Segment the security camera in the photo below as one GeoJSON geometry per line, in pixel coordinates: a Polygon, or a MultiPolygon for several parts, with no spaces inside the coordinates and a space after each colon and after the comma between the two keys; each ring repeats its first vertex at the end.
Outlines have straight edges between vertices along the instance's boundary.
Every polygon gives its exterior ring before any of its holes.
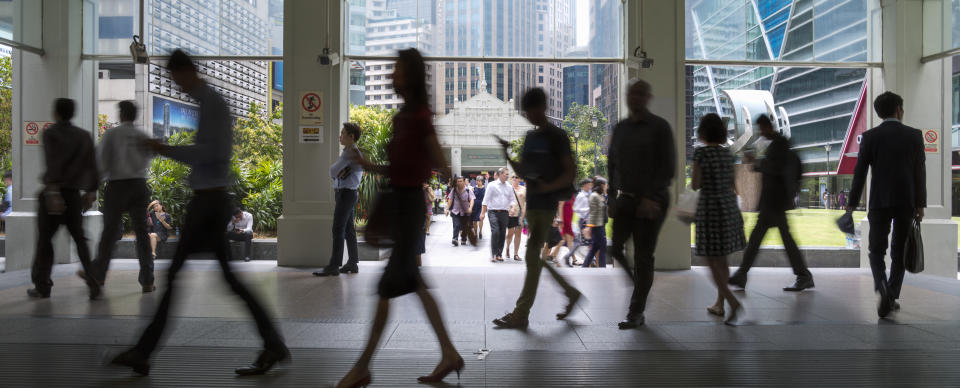
{"type": "Polygon", "coordinates": [[[140,36],[134,34],[133,41],[130,46],[130,50],[132,58],[135,63],[143,64],[147,63],[149,59],[145,45],[142,40],[140,36]]]}
{"type": "Polygon", "coordinates": [[[628,67],[639,70],[640,69],[647,69],[651,68],[654,62],[654,59],[648,57],[646,52],[641,49],[641,47],[637,47],[634,52],[634,55],[627,60],[628,67]]]}
{"type": "Polygon", "coordinates": [[[321,55],[319,55],[317,60],[321,65],[330,66],[334,66],[339,64],[339,56],[336,52],[331,53],[329,48],[324,48],[321,55]]]}

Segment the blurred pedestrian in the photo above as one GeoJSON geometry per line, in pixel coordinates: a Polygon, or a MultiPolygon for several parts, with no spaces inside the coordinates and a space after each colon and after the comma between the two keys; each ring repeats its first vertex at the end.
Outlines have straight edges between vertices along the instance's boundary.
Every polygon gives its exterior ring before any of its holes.
{"type": "Polygon", "coordinates": [[[470,215],[471,227],[478,239],[482,239],[483,219],[481,216],[482,210],[482,205],[486,191],[486,181],[482,174],[476,178],[473,193],[475,200],[473,203],[470,215]]]}
{"type": "Polygon", "coordinates": [[[92,275],[91,255],[83,230],[83,213],[89,210],[96,198],[99,181],[94,146],[91,133],[75,126],[71,122],[75,112],[75,101],[65,98],[57,98],[54,104],[53,116],[56,122],[42,133],[42,146],[46,170],[42,176],[43,188],[38,196],[37,223],[37,243],[31,276],[34,288],[27,290],[28,296],[35,298],[49,298],[53,284],[51,277],[54,255],[52,240],[61,225],[65,225],[76,245],[77,253],[84,272],[84,279],[88,287],[90,300],[97,298],[101,291],[100,285],[92,275]]]}
{"type": "Polygon", "coordinates": [[[458,236],[460,240],[460,244],[466,244],[469,235],[471,231],[470,227],[471,223],[471,216],[475,199],[473,192],[468,189],[465,178],[461,177],[457,177],[448,197],[446,215],[451,216],[453,223],[453,233],[452,246],[458,246],[458,236]]]}
{"type": "Polygon", "coordinates": [[[508,227],[503,255],[510,257],[509,251],[511,242],[513,243],[514,253],[513,257],[515,261],[521,261],[519,254],[521,235],[521,220],[525,218],[526,203],[525,205],[526,189],[521,185],[519,176],[512,176],[512,186],[515,198],[515,202],[510,208],[507,228],[508,227]]]}
{"type": "Polygon", "coordinates": [[[605,195],[606,187],[606,180],[602,178],[598,177],[592,183],[592,192],[589,198],[589,211],[586,220],[586,224],[585,237],[591,241],[590,248],[583,262],[583,267],[587,268],[593,265],[595,256],[597,265],[601,268],[606,267],[606,252],[607,248],[606,229],[606,199],[605,195]]]}
{"type": "MultiPolygon", "coordinates": [[[[139,111],[133,101],[121,101],[118,105],[121,124],[104,132],[97,149],[98,163],[101,173],[101,177],[107,181],[103,201],[103,228],[96,257],[92,264],[93,271],[90,275],[100,284],[104,284],[115,243],[122,237],[123,227],[121,218],[124,212],[128,214],[136,237],[136,252],[140,268],[138,279],[143,293],[155,291],[153,257],[150,253],[150,244],[147,221],[140,212],[148,202],[150,195],[146,182],[147,168],[154,155],[147,145],[149,138],[141,129],[133,125],[139,111]]],[[[85,277],[81,270],[78,275],[85,277]]]]}
{"type": "Polygon", "coordinates": [[[734,187],[734,156],[725,146],[727,139],[727,128],[719,116],[711,113],[702,117],[697,130],[698,138],[705,145],[696,149],[693,159],[692,188],[700,191],[695,218],[696,222],[695,251],[696,255],[706,258],[718,291],[716,303],[707,308],[708,312],[721,317],[725,315],[724,300],[730,305],[730,313],[724,322],[733,323],[743,306],[728,288],[729,268],[727,262],[727,255],[743,249],[745,245],[742,216],[737,205],[734,187]]]}
{"type": "Polygon", "coordinates": [[[363,352],[355,365],[337,384],[337,388],[367,386],[371,381],[369,365],[387,323],[390,302],[393,298],[416,292],[440,343],[442,357],[432,374],[418,378],[419,382],[439,382],[450,373],[456,371],[458,377],[465,364],[449,338],[436,302],[429,292],[420,274],[416,261],[418,241],[423,229],[424,199],[422,185],[431,175],[431,168],[440,168],[446,177],[451,175],[433,125],[427,99],[426,67],[422,57],[416,49],[400,50],[394,69],[393,79],[394,89],[404,98],[404,104],[393,120],[393,135],[387,146],[388,165],[375,165],[366,160],[362,161],[363,167],[368,171],[389,176],[395,205],[389,207],[392,239],[395,243],[390,257],[378,286],[379,299],[369,338],[363,352]]]}
{"type": "MultiPolygon", "coordinates": [[[[729,284],[744,288],[747,282],[747,274],[754,262],[766,232],[773,227],[778,229],[796,279],[792,286],[783,288],[787,291],[799,291],[814,287],[813,277],[806,264],[801,252],[790,231],[786,211],[794,208],[794,199],[799,191],[801,173],[800,158],[791,150],[789,140],[775,131],[769,116],[761,115],[756,121],[761,136],[771,141],[765,152],[765,157],[754,164],[754,170],[762,174],[761,192],[758,206],[759,212],[756,224],[751,234],[739,268],[729,280],[729,284]]],[[[748,164],[753,162],[752,157],[748,156],[743,161],[748,164]]]]}
{"type": "Polygon", "coordinates": [[[563,289],[568,302],[564,310],[556,315],[557,320],[564,319],[571,314],[582,294],[562,277],[556,269],[540,260],[538,249],[547,241],[550,231],[550,226],[555,217],[559,199],[570,197],[575,176],[575,166],[568,136],[564,131],[550,123],[546,115],[548,103],[546,93],[540,88],[532,88],[522,96],[521,105],[527,119],[536,128],[526,133],[519,161],[511,160],[508,153],[510,143],[500,139],[504,157],[508,160],[512,168],[529,182],[527,217],[530,223],[531,232],[526,253],[526,274],[523,288],[513,311],[492,321],[496,326],[507,328],[525,328],[529,325],[528,317],[536,296],[541,271],[544,267],[563,289]]]}
{"type": "Polygon", "coordinates": [[[670,201],[669,187],[676,173],[676,152],[672,129],[667,121],[649,111],[647,106],[652,96],[651,87],[646,81],[637,80],[628,88],[627,105],[630,111],[630,117],[623,120],[614,127],[608,152],[610,187],[614,195],[608,198],[608,212],[613,220],[613,239],[611,253],[615,260],[619,261],[634,281],[635,285],[626,319],[618,324],[621,329],[634,328],[645,323],[644,313],[654,274],[654,252],[670,201]],[[634,247],[634,272],[631,273],[624,256],[625,242],[632,237],[634,247]]]}
{"type": "Polygon", "coordinates": [[[199,122],[194,145],[170,146],[155,142],[151,144],[155,152],[191,166],[189,183],[195,194],[188,204],[183,231],[168,271],[167,286],[154,318],[134,347],[114,357],[111,363],[132,368],[137,374],[148,375],[150,367],[149,359],[163,334],[174,295],[177,276],[189,255],[212,249],[220,265],[224,278],[235,294],[244,300],[257,324],[258,331],[264,342],[264,349],[250,366],[236,369],[236,373],[242,375],[264,374],[278,362],[289,359],[290,353],[263,307],[231,271],[229,261],[229,245],[223,229],[231,220],[230,199],[227,188],[230,184],[230,163],[232,152],[232,121],[226,101],[208,84],[199,77],[196,66],[188,55],[178,49],[171,53],[167,66],[174,81],[199,102],[199,122]]]}

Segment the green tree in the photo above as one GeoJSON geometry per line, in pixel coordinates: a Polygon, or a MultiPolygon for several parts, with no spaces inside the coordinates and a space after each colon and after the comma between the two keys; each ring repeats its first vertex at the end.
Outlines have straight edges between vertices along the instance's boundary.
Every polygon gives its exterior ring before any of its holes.
{"type": "Polygon", "coordinates": [[[267,113],[262,105],[252,102],[249,107],[246,117],[237,118],[234,129],[234,156],[242,161],[254,164],[264,160],[281,160],[283,155],[282,142],[283,129],[280,120],[282,116],[282,104],[272,113],[267,113]]]}
{"type": "Polygon", "coordinates": [[[12,72],[11,57],[0,57],[0,170],[5,171],[9,171],[12,165],[12,72]]]}
{"type": "Polygon", "coordinates": [[[561,126],[571,136],[571,143],[577,153],[577,178],[592,177],[596,175],[607,176],[606,156],[603,147],[606,137],[605,126],[608,120],[605,116],[597,107],[573,103],[561,126]],[[595,119],[597,123],[596,127],[592,124],[595,119]]]}
{"type": "MultiPolygon", "coordinates": [[[[392,137],[393,129],[391,124],[397,110],[383,108],[376,106],[360,106],[350,105],[350,121],[358,125],[363,131],[358,146],[368,160],[377,164],[383,164],[387,162],[386,147],[392,137]]],[[[364,173],[361,183],[358,189],[358,200],[356,218],[365,220],[370,210],[377,193],[384,182],[384,178],[376,174],[364,173]]]]}

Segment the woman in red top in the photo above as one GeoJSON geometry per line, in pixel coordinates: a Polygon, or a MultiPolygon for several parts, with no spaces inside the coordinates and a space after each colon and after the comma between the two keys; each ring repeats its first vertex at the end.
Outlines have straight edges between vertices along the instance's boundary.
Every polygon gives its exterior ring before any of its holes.
{"type": "Polygon", "coordinates": [[[425,203],[422,185],[431,175],[431,167],[442,168],[447,176],[451,175],[440,146],[432,122],[432,114],[428,107],[424,60],[416,49],[399,50],[393,77],[394,89],[404,98],[404,105],[393,120],[393,136],[387,147],[388,165],[375,165],[366,160],[359,160],[365,171],[387,175],[390,179],[394,203],[385,205],[390,213],[390,229],[394,246],[390,257],[378,286],[379,300],[367,345],[356,364],[337,385],[337,387],[356,387],[369,385],[371,381],[369,364],[386,325],[391,298],[415,292],[420,299],[441,345],[442,359],[431,375],[419,377],[420,382],[438,382],[454,370],[458,375],[465,364],[449,338],[436,302],[429,292],[420,274],[416,260],[419,253],[419,243],[425,220],[425,203]]]}

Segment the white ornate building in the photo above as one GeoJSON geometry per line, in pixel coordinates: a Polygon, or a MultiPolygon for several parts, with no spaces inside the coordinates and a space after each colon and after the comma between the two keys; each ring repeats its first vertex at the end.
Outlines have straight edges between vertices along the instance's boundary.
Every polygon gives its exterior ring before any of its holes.
{"type": "Polygon", "coordinates": [[[498,136],[508,141],[513,141],[522,137],[533,127],[514,107],[513,101],[505,102],[486,92],[486,82],[481,81],[479,87],[480,92],[466,101],[455,103],[454,109],[444,116],[437,119],[435,123],[440,143],[450,160],[452,173],[459,175],[494,170],[507,164],[501,153],[499,144],[493,135],[498,136]]]}

